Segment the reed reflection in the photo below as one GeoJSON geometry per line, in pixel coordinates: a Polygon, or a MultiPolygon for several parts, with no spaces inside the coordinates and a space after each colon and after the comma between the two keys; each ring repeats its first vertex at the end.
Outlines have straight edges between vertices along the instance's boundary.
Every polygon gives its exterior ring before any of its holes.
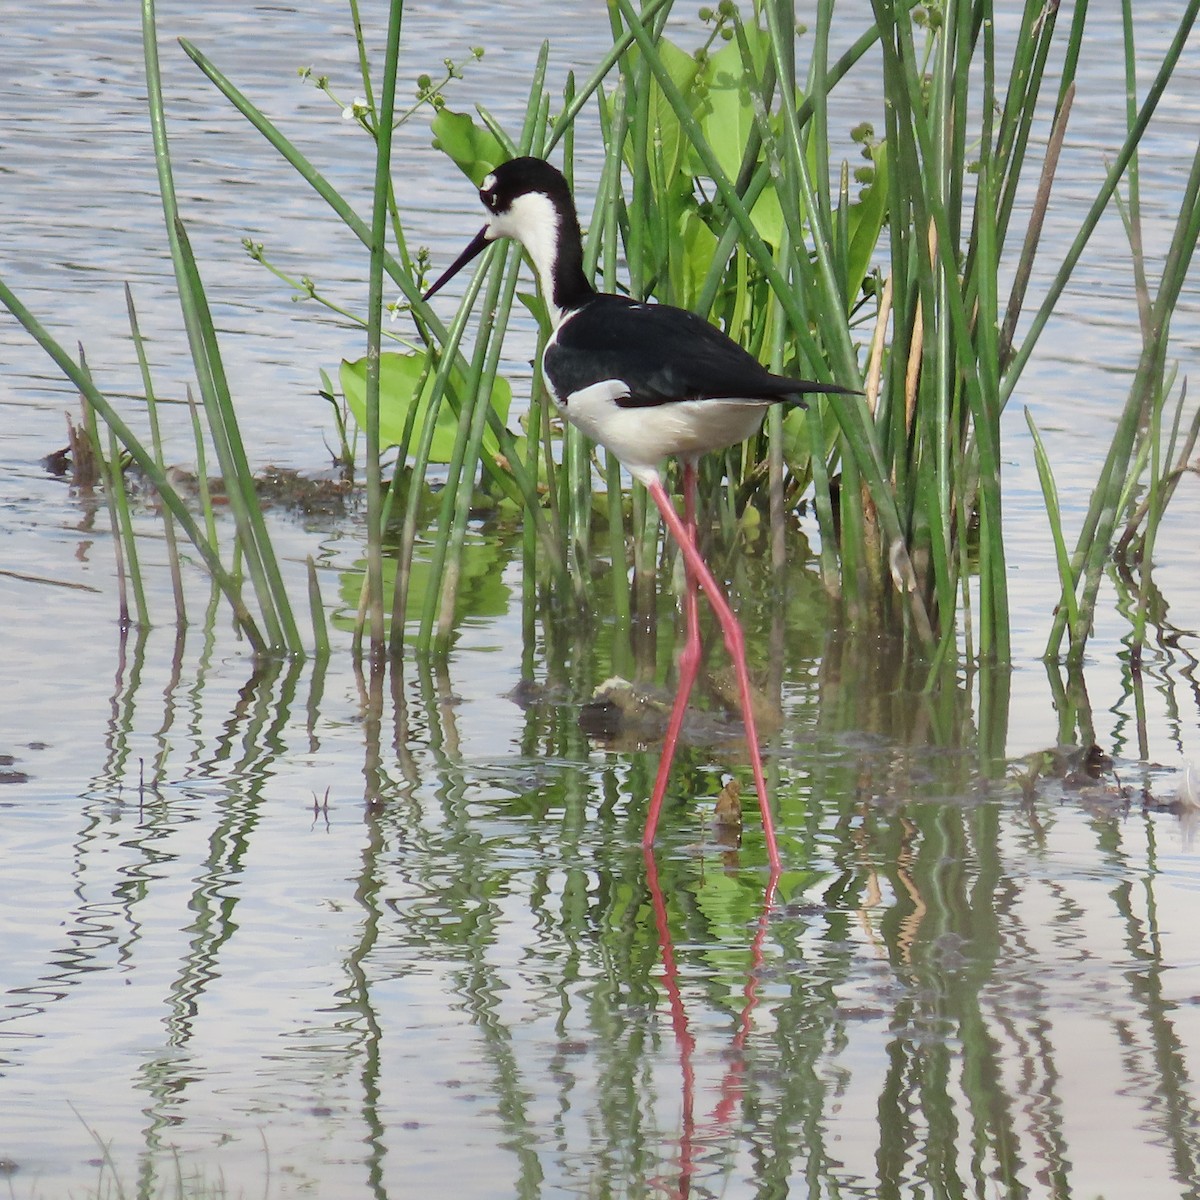
{"type": "MultiPolygon", "coordinates": [[[[111,695],[102,763],[81,799],[69,851],[72,894],[57,943],[7,994],[9,1028],[62,1030],[85,1003],[114,1046],[103,1070],[120,1075],[122,1038],[143,1040],[129,1082],[147,1180],[159,1178],[173,1145],[227,1122],[235,1144],[265,1111],[278,1135],[357,1165],[360,1188],[375,1196],[404,1195],[415,1175],[448,1189],[472,1161],[511,1195],[535,1197],[563,1190],[691,1196],[793,1193],[863,1195],[1094,1194],[1086,1165],[1100,1127],[1134,1169],[1190,1187],[1199,1151],[1189,999],[1200,991],[1183,897],[1189,875],[1177,818],[1163,810],[1115,802],[1111,771],[1100,762],[1090,791],[1043,767],[1026,788],[1005,758],[1006,676],[957,672],[918,689],[903,656],[847,638],[797,638],[785,605],[783,641],[798,648],[772,690],[780,717],[770,762],[788,865],[773,896],[753,829],[740,847],[710,832],[714,799],[738,749],[720,736],[721,714],[697,714],[660,844],[648,858],[638,846],[654,764],[651,751],[597,749],[580,727],[578,702],[607,660],[592,638],[562,638],[540,682],[487,702],[463,701],[451,659],[415,656],[356,674],[316,664],[262,662],[236,678],[203,638],[161,651],[154,637],[130,640],[111,695]],[[105,1003],[105,980],[131,973],[141,1003],[129,1015],[105,1003]],[[511,723],[507,740],[479,734],[499,710],[511,723]]],[[[1066,681],[1073,731],[1090,728],[1082,674],[1066,681]]]]}

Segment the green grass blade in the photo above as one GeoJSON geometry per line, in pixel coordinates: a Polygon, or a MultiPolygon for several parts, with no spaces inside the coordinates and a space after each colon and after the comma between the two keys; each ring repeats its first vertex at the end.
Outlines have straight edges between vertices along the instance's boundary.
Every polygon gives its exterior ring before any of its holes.
{"type": "Polygon", "coordinates": [[[172,247],[188,335],[208,425],[251,578],[273,650],[302,654],[303,647],[291,610],[290,602],[266,527],[253,476],[239,430],[207,299],[188,237],[181,221],[177,217],[172,247]]]}
{"type": "Polygon", "coordinates": [[[1033,440],[1036,465],[1054,546],[1061,590],[1061,601],[1069,627],[1075,631],[1079,626],[1079,612],[1076,594],[1076,578],[1072,569],[1063,531],[1061,512],[1057,488],[1044,444],[1030,409],[1024,409],[1026,422],[1033,440]]]}
{"type": "Polygon", "coordinates": [[[313,558],[310,554],[306,559],[309,605],[314,637],[314,652],[317,657],[324,658],[328,656],[330,649],[328,630],[317,568],[313,558]]]}
{"type": "Polygon", "coordinates": [[[150,619],[131,514],[125,476],[120,459],[120,453],[115,433],[110,426],[108,430],[109,452],[108,468],[105,473],[105,485],[113,521],[114,536],[119,538],[125,548],[124,560],[128,565],[128,577],[132,587],[136,611],[136,625],[142,629],[150,628],[150,619]]]}
{"type": "MultiPolygon", "coordinates": [[[[125,288],[126,305],[147,407],[153,452],[158,468],[166,474],[157,402],[144,343],[141,333],[131,290],[127,282],[125,288]]],[[[175,527],[169,509],[163,508],[162,514],[177,624],[186,625],[186,607],[175,527]]]]}
{"type": "Polygon", "coordinates": [[[207,454],[199,406],[195,399],[192,387],[188,383],[185,390],[192,428],[197,467],[197,484],[209,547],[214,555],[219,554],[219,545],[216,521],[207,471],[207,454]]]}
{"type": "Polygon", "coordinates": [[[375,173],[369,251],[366,416],[367,572],[367,586],[372,660],[378,662],[385,652],[385,629],[383,603],[381,496],[379,417],[380,366],[384,263],[391,193],[391,153],[397,66],[404,0],[391,0],[389,12],[381,106],[377,116],[375,173]]]}

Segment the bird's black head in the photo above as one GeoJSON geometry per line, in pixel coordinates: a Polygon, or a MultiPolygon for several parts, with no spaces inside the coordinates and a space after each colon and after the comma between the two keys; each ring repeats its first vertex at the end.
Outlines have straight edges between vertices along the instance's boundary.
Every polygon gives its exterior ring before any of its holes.
{"type": "Polygon", "coordinates": [[[498,165],[483,180],[478,193],[487,213],[487,223],[455,261],[424,294],[426,301],[492,242],[500,238],[512,238],[522,243],[537,269],[549,303],[561,311],[594,294],[582,271],[582,251],[578,220],[571,192],[562,173],[543,159],[523,155],[498,165]]]}
{"type": "Polygon", "coordinates": [[[510,211],[515,201],[526,194],[539,193],[550,198],[557,208],[564,205],[573,210],[573,204],[568,186],[562,173],[547,161],[535,157],[526,156],[515,158],[499,165],[483,181],[480,187],[480,198],[489,213],[498,216],[510,211]]]}

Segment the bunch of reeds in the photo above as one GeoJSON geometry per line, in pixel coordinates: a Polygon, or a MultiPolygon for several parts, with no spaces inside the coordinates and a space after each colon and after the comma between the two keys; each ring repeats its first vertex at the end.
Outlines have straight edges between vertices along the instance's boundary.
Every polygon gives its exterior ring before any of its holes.
{"type": "MultiPolygon", "coordinates": [[[[851,623],[898,630],[928,657],[963,645],[968,656],[1006,661],[1009,641],[999,444],[999,417],[1095,225],[1131,163],[1200,8],[1191,0],[1142,105],[1131,103],[1127,138],[1030,319],[1028,285],[1072,100],[1089,6],[1077,3],[1061,55],[1057,3],[1026,0],[1011,49],[1000,52],[991,2],[956,0],[935,4],[871,0],[875,21],[836,62],[829,56],[834,0],[818,0],[812,29],[800,40],[792,0],[761,0],[743,11],[728,0],[702,13],[708,32],[700,49],[685,49],[663,36],[672,0],[611,0],[612,49],[585,80],[570,79],[560,103],[544,85],[550,46],[543,46],[520,130],[507,131],[488,113],[452,113],[438,86],[423,78],[417,103],[433,105],[436,140],[474,182],[511,154],[554,155],[573,179],[575,122],[584,111],[598,115],[605,150],[593,207],[583,206],[587,265],[603,287],[688,306],[718,323],[775,370],[864,388],[861,397],[814,399],[808,413],[774,411],[760,438],[706,465],[709,527],[727,550],[766,523],[773,564],[784,566],[786,524],[799,506],[814,514],[822,578],[851,623]],[[883,72],[884,128],[855,131],[869,161],[856,176],[830,158],[829,97],[861,72],[883,72]],[[1034,154],[1034,122],[1049,125],[1045,148],[1034,154]],[[1034,195],[1025,229],[1015,217],[1034,195]]],[[[390,156],[395,122],[412,116],[395,105],[403,3],[391,2],[381,84],[375,89],[356,1],[350,0],[364,95],[349,108],[376,148],[371,219],[363,219],[283,133],[192,44],[184,51],[362,241],[371,263],[363,358],[343,365],[339,382],[364,431],[368,543],[360,615],[375,654],[399,651],[407,632],[420,646],[446,646],[453,632],[465,545],[481,493],[522,516],[526,614],[595,603],[593,559],[608,558],[605,589],[620,624],[649,609],[660,549],[656,517],[638,488],[626,505],[619,465],[559,423],[537,376],[519,436],[506,427],[511,390],[498,371],[522,268],[511,246],[490,250],[449,326],[421,299],[425,258],[410,251],[390,156]],[[385,352],[383,319],[394,293],[416,329],[408,349],[385,352]],[[400,520],[396,570],[384,594],[384,535],[390,520],[400,520]],[[410,569],[424,534],[432,583],[415,596],[410,569]],[[431,529],[421,527],[431,479],[441,484],[431,529]],[[471,343],[463,341],[472,312],[482,315],[471,343]],[[380,463],[396,462],[389,486],[380,463]]],[[[226,597],[255,649],[300,653],[303,644],[256,500],[197,266],[173,195],[152,0],[143,0],[148,94],[166,223],[206,424],[229,493],[237,532],[232,566],[224,562],[211,522],[200,528],[160,465],[86,376],[0,283],[0,297],[44,345],[148,477],[226,597]],[[254,591],[254,614],[243,597],[242,565],[254,591]]],[[[1129,496],[1139,461],[1132,450],[1152,396],[1161,396],[1168,317],[1197,237],[1194,172],[1159,296],[1141,298],[1147,351],[1075,556],[1068,558],[1042,456],[1064,579],[1060,625],[1081,648],[1114,529],[1112,494],[1129,496]]],[[[326,646],[320,594],[313,591],[315,644],[326,646]]],[[[1155,436],[1145,435],[1144,458],[1160,481],[1155,436]]],[[[1160,515],[1168,491],[1152,484],[1147,511],[1160,515]]],[[[1126,0],[1129,62],[1133,53],[1131,4],[1126,0]]],[[[549,332],[544,310],[533,304],[543,338],[549,332]]],[[[1128,213],[1136,231],[1136,176],[1128,213]]]]}
{"type": "MultiPolygon", "coordinates": [[[[710,483],[725,478],[715,516],[730,535],[756,504],[770,516],[772,552],[781,557],[783,513],[804,495],[815,513],[823,578],[852,621],[902,627],[914,642],[943,653],[962,639],[968,657],[1008,660],[1009,626],[1001,496],[1000,417],[1047,321],[1143,135],[1194,22],[1197,5],[1189,5],[1140,107],[1132,99],[1126,139],[1030,318],[1029,282],[1069,116],[1088,8],[1077,4],[1069,30],[1057,29],[1058,5],[1028,0],[1009,50],[1001,54],[990,3],[872,3],[876,21],[836,62],[828,56],[834,4],[818,3],[805,78],[798,83],[795,4],[766,1],[745,14],[727,1],[707,15],[712,32],[701,50],[689,54],[662,35],[670,4],[614,0],[614,51],[585,83],[570,86],[548,134],[524,130],[519,148],[488,117],[441,143],[476,182],[500,157],[561,143],[568,178],[573,175],[573,122],[590,96],[597,95],[606,154],[588,227],[587,262],[605,287],[693,307],[730,332],[778,371],[866,385],[862,402],[820,398],[807,415],[775,413],[761,440],[731,452],[708,470],[710,483]],[[831,169],[828,100],[857,71],[877,69],[866,52],[879,45],[885,100],[883,136],[857,131],[871,162],[867,188],[853,196],[847,167],[831,169]],[[1034,121],[1049,126],[1044,148],[1035,153],[1034,121]]],[[[614,462],[592,463],[569,428],[553,460],[552,525],[564,554],[589,562],[593,483],[605,479],[610,559],[623,565],[626,543],[614,462]]],[[[632,601],[625,571],[610,572],[617,614],[638,608],[638,579],[655,561],[654,523],[637,497],[632,511],[632,601]]],[[[1141,306],[1160,379],[1166,320],[1197,233],[1182,219],[1156,317],[1141,306]]],[[[1096,499],[1096,512],[1113,512],[1104,490],[1129,486],[1128,427],[1122,428],[1096,499]]],[[[1106,560],[1113,522],[1094,536],[1095,514],[1083,536],[1094,551],[1087,578],[1106,560]]],[[[1090,627],[1090,586],[1071,634],[1080,647],[1090,627]]],[[[543,431],[551,418],[543,396],[534,416],[543,431]]],[[[1127,3],[1127,62],[1133,63],[1132,20],[1127,3]]],[[[1190,191],[1181,211],[1195,213],[1190,191]]]]}

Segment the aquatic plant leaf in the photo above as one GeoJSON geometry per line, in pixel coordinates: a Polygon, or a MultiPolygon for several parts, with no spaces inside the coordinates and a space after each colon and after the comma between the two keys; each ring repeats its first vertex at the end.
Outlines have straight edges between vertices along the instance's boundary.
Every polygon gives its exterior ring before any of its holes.
{"type": "Polygon", "coordinates": [[[477,124],[469,114],[455,112],[443,107],[431,122],[431,130],[434,135],[433,146],[447,154],[478,188],[493,168],[512,157],[490,130],[477,124]]]}
{"type": "MultiPolygon", "coordinates": [[[[732,179],[738,175],[746,148],[754,129],[753,89],[746,79],[746,72],[740,49],[735,41],[711,55],[705,65],[701,79],[704,84],[704,101],[697,114],[705,136],[725,174],[732,179]]],[[[756,229],[768,244],[778,247],[783,227],[782,213],[774,186],[769,184],[763,191],[750,214],[756,229]]],[[[752,55],[760,71],[765,60],[765,49],[755,31],[747,26],[752,55]]],[[[693,174],[705,174],[697,154],[693,151],[693,174]]]]}
{"type": "MultiPolygon", "coordinates": [[[[415,445],[427,416],[434,385],[434,373],[426,370],[426,356],[422,354],[390,352],[380,355],[380,449],[400,446],[411,448],[415,445]]],[[[367,361],[365,357],[353,362],[342,360],[339,378],[347,403],[360,427],[365,429],[367,361]]],[[[438,408],[429,461],[448,464],[452,457],[459,421],[455,408],[445,401],[438,408]]],[[[506,420],[511,399],[511,387],[504,377],[496,376],[491,397],[493,407],[502,422],[506,420]]],[[[491,456],[500,452],[494,432],[487,428],[483,436],[483,451],[491,456]]],[[[451,385],[458,396],[464,393],[464,380],[456,372],[451,385]]]]}
{"type": "Polygon", "coordinates": [[[679,275],[676,302],[688,309],[696,305],[718,246],[718,239],[709,226],[694,209],[683,215],[680,241],[684,252],[679,257],[679,275]]]}
{"type": "Polygon", "coordinates": [[[849,206],[848,215],[849,235],[846,294],[852,305],[861,289],[881,234],[888,210],[888,160],[886,143],[880,143],[874,150],[872,156],[875,167],[875,176],[872,182],[864,188],[859,201],[849,206]]]}
{"type": "MultiPolygon", "coordinates": [[[[660,156],[662,181],[677,192],[690,195],[692,190],[692,175],[685,170],[685,158],[689,143],[674,109],[657,82],[650,80],[649,117],[655,145],[660,156]]],[[[657,53],[672,80],[685,96],[690,92],[699,73],[699,67],[694,57],[664,38],[656,45],[657,53]]],[[[637,151],[632,139],[627,139],[624,154],[627,164],[633,170],[637,151]]],[[[642,56],[635,46],[628,51],[631,65],[637,63],[642,56]]]]}
{"type": "Polygon", "coordinates": [[[792,407],[784,413],[782,425],[784,459],[789,469],[798,477],[802,477],[809,469],[810,451],[810,439],[805,422],[809,419],[807,410],[792,407]]]}

